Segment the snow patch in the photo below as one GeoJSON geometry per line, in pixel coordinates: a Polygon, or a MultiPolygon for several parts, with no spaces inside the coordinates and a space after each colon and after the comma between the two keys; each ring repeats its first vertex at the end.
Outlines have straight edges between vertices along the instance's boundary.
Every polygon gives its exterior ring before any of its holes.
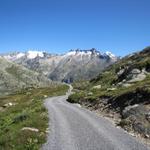
{"type": "Polygon", "coordinates": [[[18,59],[26,55],[24,53],[20,53],[16,55],[16,59],[18,59]]]}
{"type": "MultiPolygon", "coordinates": [[[[92,51],[88,50],[90,51],[78,50],[75,50],[71,51],[65,54],[64,56],[76,56],[74,55],[79,56],[84,56],[82,55],[87,56],[91,56],[92,55],[92,51]]],[[[99,53],[97,53],[95,54],[99,55],[99,53]]]]}
{"type": "Polygon", "coordinates": [[[108,50],[105,54],[110,57],[113,58],[117,57],[116,56],[110,52],[108,50]]]}
{"type": "Polygon", "coordinates": [[[76,51],[71,51],[65,54],[67,56],[76,55],[76,51]]]}
{"type": "Polygon", "coordinates": [[[39,56],[40,57],[44,57],[44,53],[39,51],[28,51],[27,54],[28,59],[33,59],[39,56]]]}

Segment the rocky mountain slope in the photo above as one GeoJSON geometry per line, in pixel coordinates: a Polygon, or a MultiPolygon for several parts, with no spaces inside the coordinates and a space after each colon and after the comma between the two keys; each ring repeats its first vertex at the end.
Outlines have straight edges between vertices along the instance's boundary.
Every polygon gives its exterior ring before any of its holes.
{"type": "Polygon", "coordinates": [[[67,53],[63,55],[54,55],[43,52],[33,51],[29,51],[25,53],[15,53],[4,55],[3,57],[9,60],[11,60],[28,68],[37,72],[42,73],[51,79],[57,81],[61,81],[72,82],[75,80],[90,79],[97,76],[102,70],[111,64],[117,61],[118,58],[114,55],[109,52],[102,54],[98,51],[96,49],[86,50],[82,50],[76,49],[78,50],[72,50],[67,53]]]}
{"type": "Polygon", "coordinates": [[[48,86],[52,84],[52,82],[44,76],[40,74],[30,70],[24,67],[14,63],[11,61],[7,60],[4,58],[0,57],[0,95],[5,94],[11,93],[18,90],[23,89],[30,87],[44,87],[48,86]]]}
{"type": "Polygon", "coordinates": [[[69,97],[68,101],[72,102],[76,102],[84,105],[87,107],[97,111],[105,116],[113,118],[116,122],[116,123],[124,128],[129,131],[135,132],[142,135],[144,137],[150,139],[150,46],[141,51],[125,57],[116,63],[110,66],[101,73],[95,78],[88,82],[74,83],[75,93],[69,97]]]}

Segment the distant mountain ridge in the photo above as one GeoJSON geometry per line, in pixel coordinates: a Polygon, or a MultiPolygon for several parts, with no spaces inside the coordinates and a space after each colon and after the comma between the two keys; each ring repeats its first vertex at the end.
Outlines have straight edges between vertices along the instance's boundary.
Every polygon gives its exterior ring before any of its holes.
{"type": "Polygon", "coordinates": [[[42,73],[49,78],[53,80],[58,81],[72,82],[76,80],[90,79],[94,77],[100,73],[103,69],[117,61],[119,59],[115,55],[110,52],[103,53],[93,48],[89,50],[79,50],[81,49],[71,50],[64,54],[60,55],[54,54],[50,54],[46,52],[38,51],[30,51],[23,53],[24,52],[19,52],[8,54],[1,56],[8,60],[10,60],[14,62],[24,66],[32,70],[42,73]]]}

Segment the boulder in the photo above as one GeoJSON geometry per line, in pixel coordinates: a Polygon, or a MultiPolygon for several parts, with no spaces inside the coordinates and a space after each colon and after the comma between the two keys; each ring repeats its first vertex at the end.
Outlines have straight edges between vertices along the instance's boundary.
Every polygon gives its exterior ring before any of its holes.
{"type": "Polygon", "coordinates": [[[16,105],[10,102],[8,103],[3,105],[2,107],[5,108],[10,107],[14,105],[16,105]]]}
{"type": "Polygon", "coordinates": [[[47,98],[49,96],[45,95],[44,94],[44,98],[47,98]]]}
{"type": "Polygon", "coordinates": [[[129,117],[130,115],[134,113],[135,108],[139,106],[140,105],[136,104],[134,105],[125,107],[125,108],[122,113],[122,116],[125,118],[129,117]]]}
{"type": "Polygon", "coordinates": [[[132,83],[142,81],[146,78],[146,75],[143,73],[141,73],[137,75],[132,75],[132,76],[131,80],[126,81],[129,83],[132,83]]]}
{"type": "Polygon", "coordinates": [[[145,79],[146,77],[145,70],[144,68],[141,72],[139,69],[133,69],[127,77],[128,82],[127,80],[128,84],[129,83],[141,81],[145,79]]]}
{"type": "Polygon", "coordinates": [[[96,85],[98,86],[93,86],[93,89],[101,89],[101,85],[96,85]]]}
{"type": "Polygon", "coordinates": [[[119,76],[121,76],[125,71],[125,69],[121,69],[117,74],[119,76]]]}
{"type": "Polygon", "coordinates": [[[140,74],[142,72],[138,69],[133,69],[131,72],[131,74],[140,74]]]}

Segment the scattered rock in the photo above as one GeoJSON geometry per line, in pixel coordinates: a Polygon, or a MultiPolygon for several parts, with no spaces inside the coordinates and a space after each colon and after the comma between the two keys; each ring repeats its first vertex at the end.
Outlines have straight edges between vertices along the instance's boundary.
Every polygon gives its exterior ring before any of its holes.
{"type": "Polygon", "coordinates": [[[140,74],[139,74],[135,76],[133,75],[132,79],[126,82],[131,83],[142,81],[146,78],[146,75],[142,73],[140,74]]]}
{"type": "Polygon", "coordinates": [[[90,92],[86,95],[90,96],[93,95],[93,94],[94,93],[90,92]]]}
{"type": "Polygon", "coordinates": [[[150,135],[146,134],[145,133],[145,138],[150,138],[150,135]]]}
{"type": "Polygon", "coordinates": [[[142,69],[142,71],[136,68],[135,68],[130,71],[128,67],[124,69],[122,69],[117,73],[119,82],[118,85],[125,86],[123,87],[127,87],[131,86],[131,83],[140,82],[138,81],[142,81],[147,77],[145,76],[149,73],[145,70],[145,68],[142,69]]]}
{"type": "Polygon", "coordinates": [[[24,127],[20,130],[25,131],[26,130],[35,132],[39,132],[39,129],[28,127],[24,127]]]}
{"type": "Polygon", "coordinates": [[[145,79],[146,77],[145,70],[140,71],[139,69],[134,69],[127,75],[127,79],[126,77],[128,83],[131,83],[141,81],[145,79]]]}
{"type": "Polygon", "coordinates": [[[49,96],[45,95],[44,94],[44,98],[47,98],[49,96]]]}
{"type": "Polygon", "coordinates": [[[50,132],[48,127],[45,132],[48,134],[50,132]]]}
{"type": "Polygon", "coordinates": [[[130,132],[129,133],[131,136],[136,137],[136,135],[134,133],[130,132]]]}
{"type": "Polygon", "coordinates": [[[125,69],[121,69],[117,74],[119,76],[121,76],[125,71],[125,69]]]}
{"type": "Polygon", "coordinates": [[[133,69],[131,72],[131,74],[140,74],[142,72],[138,69],[133,69]]]}
{"type": "Polygon", "coordinates": [[[98,86],[94,86],[93,89],[101,89],[101,85],[96,85],[98,86]]]}
{"type": "Polygon", "coordinates": [[[5,108],[10,107],[16,104],[14,103],[10,103],[12,102],[5,104],[1,107],[5,108]]]}

